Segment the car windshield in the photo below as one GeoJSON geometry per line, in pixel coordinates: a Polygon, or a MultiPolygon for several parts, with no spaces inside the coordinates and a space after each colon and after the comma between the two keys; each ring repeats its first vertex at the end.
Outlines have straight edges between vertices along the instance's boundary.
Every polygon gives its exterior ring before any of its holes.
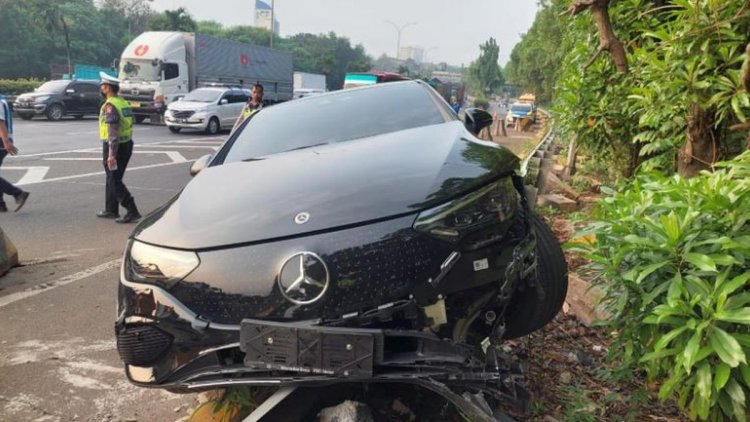
{"type": "Polygon", "coordinates": [[[281,152],[324,144],[351,140],[419,127],[442,123],[447,120],[437,107],[437,103],[423,86],[413,82],[384,84],[376,87],[338,91],[334,93],[315,96],[266,108],[254,115],[231,145],[224,162],[242,161],[281,152]]]}
{"type": "Polygon", "coordinates": [[[69,85],[70,81],[66,80],[56,80],[54,81],[50,81],[46,82],[37,88],[36,87],[35,92],[58,93],[60,93],[69,85]]]}
{"type": "Polygon", "coordinates": [[[154,82],[155,81],[160,81],[161,77],[159,69],[159,66],[150,60],[128,60],[121,63],[119,77],[123,81],[129,80],[154,82]]]}
{"type": "Polygon", "coordinates": [[[531,105],[525,104],[513,104],[510,109],[514,112],[530,112],[532,109],[531,105]]]}
{"type": "Polygon", "coordinates": [[[221,93],[215,90],[198,89],[191,92],[184,97],[182,101],[188,101],[208,103],[212,103],[216,101],[221,93]]]}

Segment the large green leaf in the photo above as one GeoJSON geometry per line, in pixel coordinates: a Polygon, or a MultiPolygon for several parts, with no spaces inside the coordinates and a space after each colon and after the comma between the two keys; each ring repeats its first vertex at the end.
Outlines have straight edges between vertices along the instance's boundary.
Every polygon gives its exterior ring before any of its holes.
{"type": "Polygon", "coordinates": [[[746,307],[740,309],[724,311],[717,314],[716,318],[722,321],[734,323],[750,325],[750,307],[746,307]]]}
{"type": "Polygon", "coordinates": [[[731,373],[731,367],[725,363],[721,363],[716,367],[713,387],[716,392],[720,391],[726,384],[728,380],[731,373]]]}
{"type": "Polygon", "coordinates": [[[746,361],[745,354],[738,342],[732,336],[722,329],[712,325],[708,333],[709,341],[714,350],[722,361],[733,368],[738,366],[741,363],[747,363],[746,361]]]}
{"type": "Polygon", "coordinates": [[[717,270],[715,262],[708,256],[703,254],[695,253],[686,253],[685,256],[685,260],[700,269],[704,271],[716,272],[717,270]]]}

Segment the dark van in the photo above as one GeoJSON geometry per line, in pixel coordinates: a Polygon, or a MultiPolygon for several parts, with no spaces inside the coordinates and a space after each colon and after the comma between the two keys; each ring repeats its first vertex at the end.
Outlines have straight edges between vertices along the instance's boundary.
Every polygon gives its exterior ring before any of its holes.
{"type": "Polygon", "coordinates": [[[53,80],[44,83],[33,92],[21,94],[16,99],[13,105],[15,115],[25,120],[29,120],[36,116],[44,115],[50,120],[56,121],[67,115],[81,118],[85,115],[97,115],[102,101],[99,90],[98,81],[88,80],[53,80]]]}

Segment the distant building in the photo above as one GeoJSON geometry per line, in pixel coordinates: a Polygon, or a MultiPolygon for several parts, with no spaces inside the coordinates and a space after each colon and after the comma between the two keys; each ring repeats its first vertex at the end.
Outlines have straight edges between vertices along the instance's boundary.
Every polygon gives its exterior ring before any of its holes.
{"type": "Polygon", "coordinates": [[[431,77],[436,78],[445,83],[461,83],[463,79],[462,73],[451,72],[445,71],[433,71],[431,77]]]}
{"type": "Polygon", "coordinates": [[[424,52],[424,48],[416,47],[409,46],[407,47],[400,47],[397,58],[404,61],[410,59],[417,63],[417,64],[421,64],[423,60],[424,52]]]}
{"type": "Polygon", "coordinates": [[[272,28],[272,8],[270,4],[263,0],[256,0],[255,5],[255,15],[254,26],[257,27],[264,28],[270,31],[273,29],[274,34],[278,36],[280,26],[278,21],[274,16],[273,23],[274,23],[272,28]]]}

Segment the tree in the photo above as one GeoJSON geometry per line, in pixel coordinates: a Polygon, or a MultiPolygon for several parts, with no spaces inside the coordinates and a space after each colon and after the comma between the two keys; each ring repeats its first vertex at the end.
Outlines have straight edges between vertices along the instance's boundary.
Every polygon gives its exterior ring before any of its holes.
{"type": "Polygon", "coordinates": [[[470,64],[468,70],[469,88],[477,95],[486,95],[504,83],[503,75],[498,62],[499,52],[499,48],[494,38],[491,38],[480,46],[480,55],[478,59],[470,64]]]}
{"type": "Polygon", "coordinates": [[[162,31],[196,32],[197,24],[186,9],[182,7],[174,10],[165,10],[163,13],[154,15],[149,22],[149,26],[151,30],[162,31]]]}
{"type": "Polygon", "coordinates": [[[39,25],[44,28],[53,39],[61,32],[64,36],[67,62],[67,68],[68,74],[72,74],[73,70],[71,54],[70,29],[68,23],[68,19],[63,11],[64,3],[56,2],[50,2],[43,0],[34,0],[32,4],[33,6],[33,12],[39,25]]]}

